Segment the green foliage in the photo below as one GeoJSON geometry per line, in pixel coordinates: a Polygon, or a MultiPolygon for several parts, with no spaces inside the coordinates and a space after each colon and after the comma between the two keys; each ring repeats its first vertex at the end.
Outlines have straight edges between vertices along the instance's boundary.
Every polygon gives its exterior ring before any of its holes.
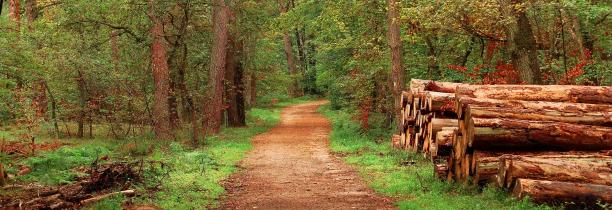
{"type": "Polygon", "coordinates": [[[398,198],[397,204],[400,209],[537,209],[552,209],[546,206],[538,206],[526,200],[516,200],[494,187],[486,187],[482,193],[475,189],[440,181],[435,177],[431,163],[420,155],[403,151],[395,150],[388,144],[388,140],[390,131],[383,128],[374,128],[372,132],[362,133],[358,124],[351,119],[351,110],[332,111],[328,104],[318,110],[331,119],[333,128],[330,138],[330,143],[332,151],[344,154],[346,162],[356,166],[362,176],[374,190],[388,196],[398,198]]]}
{"type": "Polygon", "coordinates": [[[72,147],[65,146],[55,151],[42,153],[37,156],[28,158],[20,162],[32,170],[32,171],[26,175],[18,177],[20,181],[33,182],[37,182],[48,185],[53,185],[64,184],[72,182],[80,174],[73,169],[79,166],[87,166],[93,163],[97,159],[103,156],[111,154],[110,148],[103,144],[85,144],[80,146],[72,147]]]}

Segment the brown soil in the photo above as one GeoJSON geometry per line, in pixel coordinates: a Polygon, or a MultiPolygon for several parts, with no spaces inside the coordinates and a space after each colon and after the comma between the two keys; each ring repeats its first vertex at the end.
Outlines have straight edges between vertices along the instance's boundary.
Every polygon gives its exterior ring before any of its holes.
{"type": "Polygon", "coordinates": [[[357,174],[353,169],[331,154],[328,147],[328,135],[331,129],[330,122],[315,110],[326,101],[318,101],[284,108],[282,112],[280,124],[266,133],[260,134],[254,138],[254,148],[241,163],[242,171],[228,179],[225,186],[228,191],[226,200],[221,209],[394,209],[391,199],[376,195],[357,174]]]}

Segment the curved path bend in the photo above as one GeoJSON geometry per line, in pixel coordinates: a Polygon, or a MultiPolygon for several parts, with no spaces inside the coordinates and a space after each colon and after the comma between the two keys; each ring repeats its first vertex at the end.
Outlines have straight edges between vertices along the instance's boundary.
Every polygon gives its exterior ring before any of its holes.
{"type": "Polygon", "coordinates": [[[328,136],[331,130],[330,122],[315,110],[326,101],[317,101],[288,107],[282,110],[280,123],[269,131],[256,136],[253,140],[254,148],[240,164],[243,169],[225,182],[228,193],[221,209],[394,209],[391,199],[376,195],[358,175],[353,168],[344,163],[330,153],[328,142],[328,136]]]}

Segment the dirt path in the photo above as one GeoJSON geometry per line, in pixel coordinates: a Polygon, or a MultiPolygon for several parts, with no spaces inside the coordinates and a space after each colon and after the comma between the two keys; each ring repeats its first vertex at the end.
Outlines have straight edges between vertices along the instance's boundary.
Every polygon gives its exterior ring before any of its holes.
{"type": "Polygon", "coordinates": [[[328,135],[331,129],[329,121],[315,110],[325,101],[319,101],[283,108],[279,125],[267,132],[254,137],[254,148],[241,163],[242,171],[228,180],[226,186],[228,193],[223,209],[393,209],[390,199],[379,196],[369,189],[352,168],[331,155],[328,146],[328,135]]]}

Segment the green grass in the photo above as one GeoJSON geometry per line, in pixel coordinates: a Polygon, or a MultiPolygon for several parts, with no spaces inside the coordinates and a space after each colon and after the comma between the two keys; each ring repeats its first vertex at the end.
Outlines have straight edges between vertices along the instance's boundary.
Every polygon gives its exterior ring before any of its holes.
{"type": "Polygon", "coordinates": [[[57,150],[51,152],[47,152],[40,155],[23,160],[21,164],[31,168],[31,172],[23,176],[18,177],[20,181],[31,182],[37,182],[43,184],[50,185],[67,184],[74,180],[80,174],[72,169],[79,166],[83,166],[91,164],[97,158],[111,153],[109,148],[100,144],[86,144],[73,147],[63,147],[57,150]]]}
{"type": "MultiPolygon", "coordinates": [[[[223,128],[218,135],[206,137],[196,149],[191,146],[188,129],[177,132],[178,141],[161,141],[153,140],[152,136],[148,135],[121,140],[115,140],[101,137],[86,140],[68,139],[61,141],[73,143],[57,150],[48,152],[42,152],[33,157],[18,159],[16,164],[8,168],[8,172],[14,174],[18,171],[17,165],[26,165],[33,170],[25,176],[18,176],[18,181],[25,182],[36,182],[47,185],[55,185],[73,182],[80,173],[73,169],[82,166],[88,166],[99,157],[110,155],[110,161],[117,160],[137,160],[142,159],[160,161],[166,164],[165,169],[152,170],[145,174],[148,179],[142,184],[134,186],[143,193],[147,187],[158,183],[162,180],[159,190],[147,193],[133,201],[138,204],[150,204],[167,209],[198,209],[218,206],[218,200],[225,192],[221,182],[237,171],[236,165],[252,147],[251,138],[270,129],[280,121],[280,108],[313,100],[311,96],[291,99],[285,98],[276,103],[263,104],[261,108],[253,108],[247,112],[247,126],[238,128],[223,128]],[[161,176],[162,172],[167,172],[167,176],[161,176]]],[[[121,204],[127,198],[120,196],[116,196],[87,207],[87,209],[121,209],[121,204]]],[[[7,161],[12,162],[16,160],[6,155],[1,158],[4,165],[9,165],[7,161]]],[[[9,136],[11,132],[0,132],[0,136],[9,136]]],[[[41,139],[36,141],[46,141],[51,139],[43,139],[41,134],[41,139]]]]}
{"type": "Polygon", "coordinates": [[[178,143],[172,143],[169,150],[157,150],[150,158],[169,163],[173,169],[163,185],[163,190],[150,197],[143,199],[139,202],[154,204],[165,209],[199,209],[205,207],[216,207],[220,196],[225,194],[225,190],[221,184],[221,182],[237,171],[236,165],[252,147],[251,138],[257,134],[267,131],[280,121],[280,108],[286,106],[312,100],[308,97],[303,97],[280,102],[268,109],[254,108],[249,111],[248,115],[247,126],[240,128],[223,128],[219,135],[207,138],[204,146],[198,149],[191,150],[178,143]]]}
{"type": "Polygon", "coordinates": [[[179,143],[171,143],[169,149],[156,151],[150,158],[168,163],[172,169],[162,186],[163,190],[148,198],[144,198],[141,202],[154,204],[165,209],[197,209],[206,206],[215,206],[216,200],[226,192],[220,182],[236,171],[236,165],[252,147],[250,140],[254,135],[264,132],[275,125],[279,120],[280,113],[278,109],[273,110],[265,109],[252,109],[249,113],[248,127],[238,128],[224,128],[219,135],[207,138],[202,147],[193,150],[179,143]]]}
{"type": "Polygon", "coordinates": [[[434,177],[433,167],[431,163],[424,159],[421,155],[393,149],[389,142],[391,130],[383,128],[374,128],[370,131],[365,133],[361,131],[358,123],[354,122],[350,111],[335,111],[330,109],[329,105],[323,106],[318,110],[332,121],[333,130],[330,136],[330,144],[332,151],[342,153],[346,162],[356,167],[361,175],[372,188],[379,193],[397,199],[396,205],[401,209],[525,209],[552,209],[548,207],[535,205],[527,200],[517,200],[510,197],[505,192],[492,187],[487,187],[481,192],[473,188],[469,188],[441,181],[434,177]]]}

